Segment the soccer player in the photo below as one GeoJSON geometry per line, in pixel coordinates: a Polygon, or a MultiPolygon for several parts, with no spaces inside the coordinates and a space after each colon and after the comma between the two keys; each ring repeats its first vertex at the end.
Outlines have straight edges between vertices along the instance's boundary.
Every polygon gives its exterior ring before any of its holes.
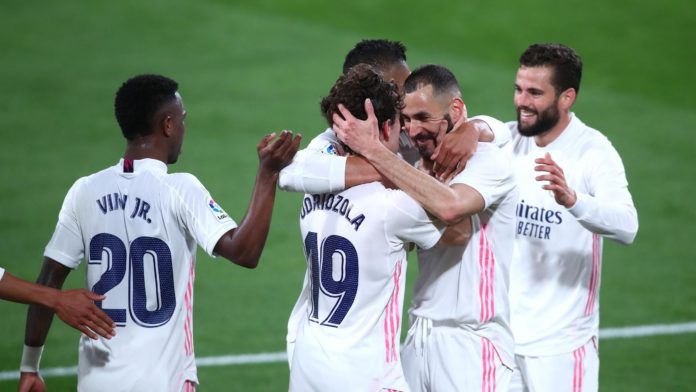
{"type": "MultiPolygon", "coordinates": [[[[329,127],[310,142],[306,149],[300,150],[294,158],[292,163],[281,171],[279,181],[280,188],[287,191],[314,193],[336,192],[364,183],[384,180],[383,176],[362,156],[344,154],[342,143],[338,140],[334,131],[329,127]]],[[[464,168],[466,162],[476,149],[479,141],[491,142],[501,147],[510,140],[510,133],[505,124],[494,118],[487,116],[477,116],[469,118],[462,116],[460,120],[454,123],[453,130],[446,136],[457,142],[456,146],[451,146],[445,154],[439,154],[437,150],[432,155],[449,166],[442,175],[444,179],[464,168]]],[[[343,65],[343,73],[360,64],[368,64],[387,81],[394,83],[403,95],[403,83],[410,73],[406,60],[406,47],[400,42],[381,39],[362,40],[346,55],[343,65]]],[[[288,360],[291,365],[297,322],[304,311],[298,307],[305,302],[301,296],[292,311],[288,324],[287,344],[288,360]]],[[[402,132],[399,142],[399,155],[411,164],[415,164],[420,158],[419,152],[406,133],[402,132]]]]}
{"type": "Polygon", "coordinates": [[[511,287],[512,325],[516,343],[517,374],[512,391],[596,391],[598,387],[599,362],[597,341],[599,325],[599,295],[602,243],[603,237],[625,244],[633,243],[638,227],[637,213],[630,194],[622,160],[610,141],[598,131],[584,124],[571,110],[579,90],[582,71],[582,60],[571,48],[557,43],[529,46],[521,56],[515,83],[514,101],[518,121],[510,123],[514,138],[509,148],[514,155],[521,192],[517,208],[516,242],[517,252],[513,264],[511,287]]]}
{"type": "MultiPolygon", "coordinates": [[[[239,226],[214,200],[195,176],[187,173],[167,174],[168,164],[176,163],[184,139],[186,111],[176,81],[157,75],[140,75],[125,81],[116,94],[115,114],[126,141],[124,157],[115,165],[76,181],[65,198],[54,234],[44,252],[45,260],[38,282],[51,287],[61,287],[67,275],[84,258],[87,264],[86,285],[99,294],[107,294],[107,299],[96,303],[117,323],[118,333],[111,341],[80,339],[77,390],[82,391],[192,391],[198,382],[193,347],[192,312],[196,244],[212,256],[219,255],[243,267],[253,268],[257,266],[269,230],[279,170],[290,162],[301,140],[285,130],[274,142],[274,134],[265,136],[256,147],[260,162],[252,198],[244,220],[239,226]]],[[[29,307],[19,391],[25,391],[44,385],[38,373],[38,362],[53,314],[37,307],[29,307]]]]}
{"type": "Polygon", "coordinates": [[[426,65],[415,70],[406,80],[403,116],[406,128],[423,156],[421,171],[390,154],[376,140],[375,118],[368,101],[366,109],[369,114],[367,121],[360,121],[341,107],[341,116],[333,115],[333,129],[350,148],[362,155],[393,183],[415,199],[428,211],[446,223],[453,224],[462,220],[470,221],[472,226],[471,239],[466,246],[439,246],[418,250],[419,272],[410,309],[411,323],[402,352],[405,376],[411,389],[415,391],[477,391],[506,390],[512,375],[514,345],[509,324],[508,288],[514,235],[515,204],[518,192],[510,156],[490,143],[480,143],[463,171],[445,184],[432,177],[432,155],[440,140],[466,112],[457,80],[449,70],[439,65],[426,65]]]}
{"type": "MultiPolygon", "coordinates": [[[[352,186],[384,179],[363,157],[353,155],[344,157],[343,148],[334,131],[329,127],[311,141],[307,148],[299,151],[292,163],[281,171],[279,186],[285,191],[317,193],[341,191],[352,186]]],[[[381,39],[360,41],[346,56],[343,66],[343,74],[358,64],[368,64],[387,81],[395,83],[398,89],[402,92],[404,82],[410,73],[406,58],[406,47],[400,42],[381,39]]],[[[499,146],[509,142],[510,133],[505,124],[494,118],[487,116],[476,116],[455,124],[451,136],[458,141],[456,148],[450,148],[445,155],[440,156],[440,160],[454,167],[443,175],[448,176],[454,172],[463,169],[466,162],[476,149],[479,141],[492,142],[499,146]]],[[[420,159],[418,151],[405,133],[400,136],[399,154],[412,165],[420,159]]]]}
{"type": "Polygon", "coordinates": [[[103,301],[106,297],[83,289],[61,291],[26,281],[16,277],[0,267],[0,299],[27,304],[36,304],[44,306],[52,310],[67,324],[93,339],[97,339],[97,334],[109,340],[115,333],[115,324],[104,312],[95,305],[93,301],[103,301]]]}
{"type": "MultiPolygon", "coordinates": [[[[470,228],[462,224],[462,231],[449,230],[441,240],[441,232],[417,203],[402,191],[389,189],[379,182],[372,182],[334,193],[306,194],[301,208],[300,223],[307,262],[306,284],[301,296],[304,312],[299,322],[290,375],[290,391],[351,391],[408,390],[400,364],[399,346],[408,243],[412,242],[423,248],[429,248],[441,241],[467,242],[470,228]]],[[[341,102],[364,118],[363,103],[366,98],[373,99],[379,128],[378,142],[396,159],[400,129],[399,110],[402,104],[400,96],[394,84],[387,83],[367,65],[362,64],[353,68],[339,78],[321,104],[322,112],[329,123],[341,102]]]]}

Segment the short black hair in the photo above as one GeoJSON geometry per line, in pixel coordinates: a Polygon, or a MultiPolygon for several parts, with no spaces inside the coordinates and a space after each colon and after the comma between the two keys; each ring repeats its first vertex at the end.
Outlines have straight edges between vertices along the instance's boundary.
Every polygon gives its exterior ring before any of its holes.
{"type": "Polygon", "coordinates": [[[582,74],[582,61],[579,55],[571,48],[562,44],[554,43],[547,43],[543,44],[531,44],[522,54],[519,60],[520,66],[529,67],[551,67],[553,70],[552,83],[558,95],[569,88],[574,88],[577,95],[579,91],[582,74]]]}
{"type": "Polygon", "coordinates": [[[346,74],[340,76],[331,89],[328,95],[322,99],[320,105],[322,114],[330,127],[333,123],[332,117],[335,112],[339,114],[338,103],[342,104],[357,118],[364,120],[368,117],[363,105],[366,99],[370,97],[380,129],[387,120],[395,121],[397,115],[403,107],[403,102],[396,85],[386,81],[370,66],[366,64],[360,64],[350,69],[346,74]]]}
{"type": "Polygon", "coordinates": [[[438,96],[446,93],[454,96],[460,92],[459,84],[456,78],[452,72],[444,66],[432,64],[426,64],[414,70],[407,78],[404,84],[404,89],[406,93],[410,93],[416,90],[421,86],[433,85],[433,95],[438,96]]]}
{"type": "Polygon", "coordinates": [[[347,73],[348,70],[361,63],[367,64],[373,67],[376,71],[381,73],[389,67],[395,64],[406,61],[406,47],[400,41],[391,41],[383,39],[372,39],[370,40],[362,40],[347,54],[343,65],[343,74],[347,73]]]}
{"type": "Polygon", "coordinates": [[[125,81],[117,91],[114,105],[116,118],[124,136],[127,140],[132,140],[139,136],[145,136],[153,133],[155,116],[164,104],[176,99],[175,93],[178,89],[178,83],[172,79],[159,75],[145,74],[136,76],[125,81]]]}

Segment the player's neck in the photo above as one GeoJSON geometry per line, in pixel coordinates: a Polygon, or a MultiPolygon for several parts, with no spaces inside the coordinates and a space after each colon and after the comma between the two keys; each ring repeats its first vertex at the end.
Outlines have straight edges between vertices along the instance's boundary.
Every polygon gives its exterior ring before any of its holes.
{"type": "Polygon", "coordinates": [[[140,138],[128,142],[123,158],[134,160],[145,159],[155,159],[167,163],[168,159],[166,151],[158,146],[152,139],[140,138]]]}
{"type": "Polygon", "coordinates": [[[540,135],[534,137],[536,145],[540,147],[545,147],[547,146],[558,138],[568,126],[571,120],[571,115],[567,112],[562,114],[557,124],[547,132],[540,135]]]}

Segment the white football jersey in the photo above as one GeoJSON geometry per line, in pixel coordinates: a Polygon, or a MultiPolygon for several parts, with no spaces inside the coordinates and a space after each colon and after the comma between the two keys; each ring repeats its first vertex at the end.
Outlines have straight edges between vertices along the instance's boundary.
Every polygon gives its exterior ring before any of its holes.
{"type": "Polygon", "coordinates": [[[5,270],[1,267],[0,268],[0,280],[1,280],[4,274],[5,270]]]}
{"type": "Polygon", "coordinates": [[[511,160],[508,154],[491,143],[479,143],[476,153],[467,163],[465,169],[451,180],[450,185],[464,184],[473,188],[480,193],[485,202],[485,210],[472,216],[472,235],[467,246],[438,246],[431,249],[418,249],[419,275],[415,285],[410,315],[431,319],[435,324],[439,322],[453,323],[491,341],[507,366],[514,364],[514,346],[509,323],[509,307],[508,294],[510,267],[514,238],[515,204],[518,192],[511,160]]]}
{"type": "Polygon", "coordinates": [[[605,136],[582,123],[576,116],[571,114],[571,122],[555,141],[544,147],[537,147],[533,137],[524,137],[517,132],[517,122],[508,123],[513,133],[513,141],[508,145],[513,154],[520,193],[516,211],[516,243],[511,274],[511,323],[515,338],[517,355],[544,356],[571,352],[582,346],[599,333],[599,291],[601,271],[602,236],[626,243],[631,242],[637,230],[637,215],[629,192],[621,158],[605,136]],[[570,210],[556,203],[552,192],[542,189],[543,184],[534,178],[542,173],[534,171],[535,159],[543,157],[547,152],[562,169],[569,187],[577,192],[578,201],[570,210]]]}
{"type": "Polygon", "coordinates": [[[118,164],[76,181],[65,198],[53,236],[43,254],[71,268],[76,268],[84,257],[86,261],[86,288],[106,296],[105,300],[97,303],[117,324],[117,335],[111,339],[92,340],[83,335],[80,340],[78,372],[78,391],[180,391],[187,380],[197,382],[193,345],[193,290],[196,248],[197,243],[210,255],[221,236],[237,225],[214,200],[195,176],[185,173],[167,174],[167,164],[151,159],[131,161],[122,159],[118,164]]]}
{"type": "Polygon", "coordinates": [[[413,242],[424,248],[430,248],[438,242],[442,232],[431,221],[425,211],[411,198],[401,191],[386,189],[380,182],[357,186],[339,193],[307,194],[304,198],[300,215],[300,224],[307,263],[306,284],[290,323],[297,335],[291,362],[290,391],[378,391],[382,389],[407,390],[400,361],[400,337],[405,278],[407,266],[407,242],[413,242]],[[303,312],[301,318],[297,319],[298,312],[303,312]]]}

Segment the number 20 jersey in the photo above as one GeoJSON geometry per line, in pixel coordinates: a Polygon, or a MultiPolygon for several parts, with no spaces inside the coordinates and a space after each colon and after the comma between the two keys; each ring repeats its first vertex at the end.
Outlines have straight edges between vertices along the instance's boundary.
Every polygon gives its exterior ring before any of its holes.
{"type": "Polygon", "coordinates": [[[298,319],[297,338],[292,356],[290,391],[375,391],[383,389],[407,390],[400,361],[399,348],[405,277],[407,264],[406,243],[413,242],[424,248],[430,248],[438,242],[442,232],[430,221],[424,209],[402,191],[385,189],[381,183],[371,183],[354,187],[339,193],[305,195],[300,216],[300,225],[308,267],[300,302],[304,298],[305,304],[298,307],[306,313],[298,319]]]}
{"type": "Polygon", "coordinates": [[[111,339],[92,340],[83,335],[80,340],[78,372],[78,391],[180,391],[187,380],[197,382],[193,345],[192,315],[195,256],[197,243],[211,256],[218,240],[226,232],[236,227],[236,223],[216,204],[202,184],[192,175],[184,173],[167,174],[167,165],[158,160],[146,159],[133,161],[122,159],[118,164],[76,181],[65,198],[53,236],[43,255],[75,269],[83,258],[87,262],[86,287],[107,297],[99,305],[117,324],[116,336],[111,339]]]}

